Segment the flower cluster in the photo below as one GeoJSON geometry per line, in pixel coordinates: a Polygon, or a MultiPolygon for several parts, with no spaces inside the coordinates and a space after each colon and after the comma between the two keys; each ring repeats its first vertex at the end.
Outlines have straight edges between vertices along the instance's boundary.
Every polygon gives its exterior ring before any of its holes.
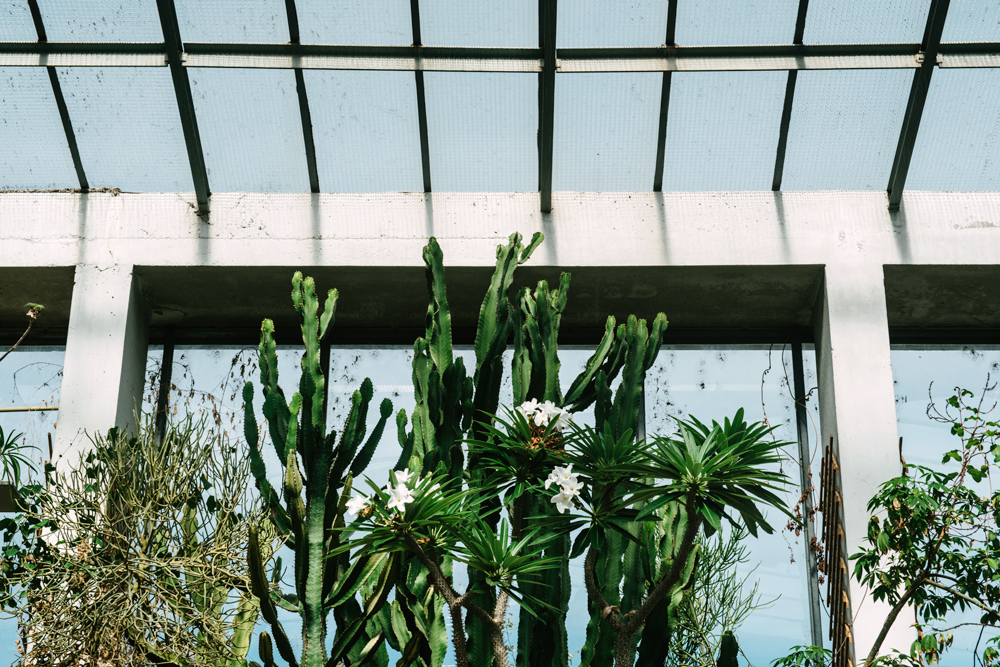
{"type": "MultiPolygon", "coordinates": [[[[400,512],[404,512],[406,503],[413,502],[414,498],[411,490],[407,485],[415,475],[407,469],[395,472],[396,485],[390,483],[384,488],[389,497],[386,505],[388,509],[394,509],[400,512]]],[[[362,495],[356,495],[347,502],[347,511],[363,518],[371,511],[370,499],[362,495]]]]}
{"type": "Polygon", "coordinates": [[[540,403],[533,399],[524,403],[516,409],[530,422],[537,427],[545,428],[551,425],[554,431],[561,432],[565,426],[571,422],[571,416],[568,410],[558,407],[551,401],[540,403]]]}
{"type": "Polygon", "coordinates": [[[572,472],[572,462],[566,467],[556,467],[549,475],[544,484],[546,490],[553,484],[558,484],[561,490],[549,501],[556,505],[557,510],[562,514],[568,509],[574,508],[573,499],[581,493],[584,484],[578,480],[578,474],[572,472]]]}

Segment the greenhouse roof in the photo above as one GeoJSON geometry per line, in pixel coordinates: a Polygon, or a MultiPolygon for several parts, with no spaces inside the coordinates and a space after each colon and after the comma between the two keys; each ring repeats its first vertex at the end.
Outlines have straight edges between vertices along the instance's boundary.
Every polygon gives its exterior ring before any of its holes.
{"type": "Polygon", "coordinates": [[[887,190],[889,208],[898,207],[904,186],[914,190],[997,191],[1000,130],[1000,0],[629,0],[475,0],[2,0],[0,9],[0,190],[116,189],[141,192],[195,192],[200,210],[208,209],[211,192],[538,192],[542,211],[551,208],[551,191],[887,190]]]}

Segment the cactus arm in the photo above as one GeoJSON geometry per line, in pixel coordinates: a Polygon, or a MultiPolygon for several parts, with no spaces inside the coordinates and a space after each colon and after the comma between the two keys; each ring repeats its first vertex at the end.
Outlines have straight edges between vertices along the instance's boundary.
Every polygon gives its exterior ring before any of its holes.
{"type": "Polygon", "coordinates": [[[260,453],[258,428],[252,405],[253,399],[253,386],[251,382],[244,384],[243,395],[245,409],[244,434],[247,441],[250,460],[250,468],[264,501],[265,505],[270,511],[279,533],[286,536],[291,530],[290,521],[277,493],[267,479],[266,474],[266,468],[260,453]]]}
{"type": "Polygon", "coordinates": [[[369,378],[365,378],[360,389],[355,391],[352,395],[352,406],[347,418],[337,451],[329,472],[329,483],[338,486],[342,477],[349,466],[363,440],[366,430],[367,410],[374,393],[373,386],[369,378]]]}
{"type": "Polygon", "coordinates": [[[301,411],[302,415],[300,432],[297,444],[301,450],[307,477],[312,478],[326,471],[325,461],[326,455],[322,444],[326,421],[324,411],[325,381],[320,362],[320,345],[318,309],[319,305],[312,277],[303,279],[299,271],[294,276],[292,297],[301,320],[302,338],[305,350],[300,363],[301,370],[299,388],[302,405],[301,411]]]}
{"type": "Polygon", "coordinates": [[[271,439],[279,460],[285,461],[285,445],[289,420],[288,407],[278,384],[278,373],[276,347],[276,343],[274,339],[274,326],[272,320],[266,319],[262,323],[262,332],[259,347],[259,361],[262,389],[264,397],[263,413],[268,423],[271,439]]]}
{"type": "Polygon", "coordinates": [[[319,327],[318,338],[321,343],[325,340],[331,326],[335,319],[336,306],[339,298],[339,292],[335,289],[328,290],[327,298],[324,304],[323,312],[319,320],[319,327]]]}
{"type": "Polygon", "coordinates": [[[241,667],[245,664],[246,656],[249,650],[254,627],[260,608],[259,601],[252,595],[243,594],[240,598],[237,607],[237,613],[232,622],[232,649],[234,658],[228,661],[227,667],[241,667]]]}
{"type": "Polygon", "coordinates": [[[388,419],[392,412],[392,402],[387,398],[382,401],[380,408],[380,418],[364,446],[355,458],[352,464],[349,472],[352,477],[358,475],[367,467],[382,436],[388,419]]]}
{"type": "Polygon", "coordinates": [[[523,304],[531,298],[528,289],[524,288],[518,293],[517,302],[522,304],[522,308],[512,308],[512,327],[515,333],[514,338],[514,351],[512,365],[513,403],[516,407],[526,401],[531,372],[531,358],[525,343],[527,336],[525,329],[524,319],[522,313],[523,304]]]}
{"type": "Polygon", "coordinates": [[[276,609],[272,601],[264,569],[264,564],[260,554],[260,547],[258,533],[254,526],[249,529],[248,563],[252,589],[253,593],[260,603],[261,614],[274,632],[274,640],[280,654],[290,667],[298,667],[298,662],[284,629],[277,615],[276,609]]]}
{"type": "Polygon", "coordinates": [[[413,450],[414,438],[412,432],[408,435],[406,432],[407,419],[405,410],[401,409],[397,415],[396,419],[397,431],[397,436],[401,449],[400,457],[393,468],[396,471],[401,471],[408,466],[413,450]]]}
{"type": "Polygon", "coordinates": [[[625,332],[625,362],[622,372],[622,381],[616,393],[612,410],[614,415],[614,437],[620,437],[628,430],[635,432],[638,416],[645,370],[642,365],[644,361],[648,334],[645,320],[639,320],[634,316],[629,316],[625,332]]]}
{"type": "Polygon", "coordinates": [[[428,289],[431,299],[428,309],[426,327],[426,337],[429,355],[432,363],[443,371],[451,365],[453,359],[451,327],[451,315],[446,296],[445,276],[443,264],[443,253],[436,239],[432,236],[423,251],[428,289]]]}
{"type": "Polygon", "coordinates": [[[605,362],[609,354],[614,349],[616,322],[614,316],[609,316],[606,323],[605,333],[594,353],[587,361],[583,370],[572,383],[564,398],[564,405],[572,412],[578,412],[586,409],[594,400],[594,386],[595,376],[605,362]]]}

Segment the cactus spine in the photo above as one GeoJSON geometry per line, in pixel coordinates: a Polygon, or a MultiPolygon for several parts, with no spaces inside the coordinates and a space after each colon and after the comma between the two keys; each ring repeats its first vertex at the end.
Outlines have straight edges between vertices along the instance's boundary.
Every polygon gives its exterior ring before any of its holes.
{"type": "Polygon", "coordinates": [[[299,318],[305,349],[302,356],[299,389],[287,403],[279,384],[273,321],[263,321],[259,353],[265,417],[276,454],[284,469],[281,495],[269,484],[260,450],[257,422],[253,410],[253,384],[248,382],[244,387],[245,433],[251,452],[251,469],[281,537],[295,552],[294,595],[282,595],[269,585],[257,533],[252,531],[248,555],[254,594],[259,600],[265,621],[270,625],[279,654],[292,667],[326,667],[328,660],[326,645],[328,615],[333,610],[337,627],[332,650],[333,663],[347,655],[375,655],[383,635],[373,621],[395,582],[399,568],[399,557],[391,556],[374,563],[370,557],[351,563],[349,553],[329,556],[340,543],[344,511],[353,476],[359,474],[369,462],[393,407],[387,399],[380,406],[380,420],[370,436],[365,440],[367,411],[374,392],[369,379],[352,396],[352,406],[341,434],[326,433],[325,404],[325,379],[320,362],[320,346],[332,328],[338,294],[330,290],[321,314],[313,280],[296,272],[292,281],[292,300],[299,318]],[[277,605],[297,613],[302,619],[302,653],[297,657],[276,612],[277,605]],[[353,598],[353,591],[364,585],[370,586],[363,607],[353,598]],[[352,595],[343,595],[344,588],[352,589],[352,595]]]}

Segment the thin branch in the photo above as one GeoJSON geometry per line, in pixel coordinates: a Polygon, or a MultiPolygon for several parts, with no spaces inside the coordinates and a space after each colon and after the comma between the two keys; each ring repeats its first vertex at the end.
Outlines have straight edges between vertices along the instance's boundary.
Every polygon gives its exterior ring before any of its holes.
{"type": "Polygon", "coordinates": [[[939,583],[928,578],[925,583],[931,586],[941,589],[954,595],[988,612],[998,613],[997,611],[968,596],[953,588],[939,583]]]}
{"type": "Polygon", "coordinates": [[[33,324],[38,318],[41,311],[42,307],[38,305],[31,305],[26,315],[29,319],[29,323],[25,331],[13,346],[4,353],[0,358],[1,363],[13,350],[17,348],[26,337],[32,328],[33,324]]]}

